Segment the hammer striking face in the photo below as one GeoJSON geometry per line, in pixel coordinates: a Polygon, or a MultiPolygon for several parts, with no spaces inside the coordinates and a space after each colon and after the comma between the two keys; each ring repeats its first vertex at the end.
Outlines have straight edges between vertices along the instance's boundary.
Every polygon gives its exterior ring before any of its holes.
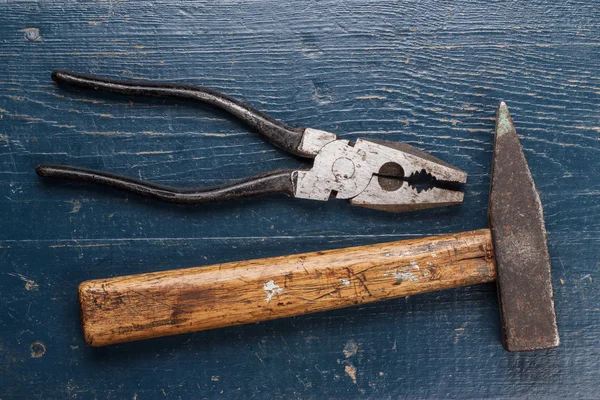
{"type": "Polygon", "coordinates": [[[495,140],[489,206],[488,210],[490,227],[492,234],[496,260],[498,293],[503,329],[504,347],[510,351],[524,351],[558,347],[559,340],[553,296],[550,259],[547,247],[545,226],[541,202],[529,169],[510,114],[505,103],[501,102],[497,111],[495,140]]]}

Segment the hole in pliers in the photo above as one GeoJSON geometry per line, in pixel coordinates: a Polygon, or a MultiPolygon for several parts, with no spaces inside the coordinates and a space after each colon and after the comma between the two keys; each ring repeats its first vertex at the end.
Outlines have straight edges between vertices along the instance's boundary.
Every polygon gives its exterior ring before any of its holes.
{"type": "Polygon", "coordinates": [[[404,177],[404,169],[398,164],[394,162],[387,162],[381,166],[377,175],[379,185],[386,191],[393,191],[398,190],[402,186],[404,177]]]}

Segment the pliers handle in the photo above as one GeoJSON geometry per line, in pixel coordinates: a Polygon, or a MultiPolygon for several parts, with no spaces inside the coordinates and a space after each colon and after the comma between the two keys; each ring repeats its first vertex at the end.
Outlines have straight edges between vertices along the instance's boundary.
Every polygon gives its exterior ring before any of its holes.
{"type": "Polygon", "coordinates": [[[50,164],[42,164],[36,167],[36,171],[39,176],[50,177],[103,185],[127,191],[147,197],[178,204],[204,204],[252,197],[269,194],[283,194],[293,197],[295,189],[293,170],[279,170],[258,175],[229,184],[197,189],[187,189],[170,187],[142,181],[106,172],[64,165],[50,164]]]}
{"type": "Polygon", "coordinates": [[[57,83],[85,89],[89,89],[106,93],[112,93],[135,96],[182,99],[196,101],[219,108],[235,117],[261,135],[274,145],[292,154],[306,158],[314,158],[316,152],[306,149],[302,142],[306,128],[292,128],[247,105],[224,94],[206,88],[183,84],[138,82],[115,80],[64,71],[54,71],[51,78],[57,83]]]}

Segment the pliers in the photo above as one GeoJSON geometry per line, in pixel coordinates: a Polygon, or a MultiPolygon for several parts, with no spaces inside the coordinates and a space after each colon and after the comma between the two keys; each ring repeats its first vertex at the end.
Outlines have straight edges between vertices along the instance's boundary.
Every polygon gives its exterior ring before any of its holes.
{"type": "Polygon", "coordinates": [[[457,204],[463,201],[464,194],[458,189],[458,184],[466,183],[467,173],[410,145],[395,142],[369,139],[358,139],[354,142],[339,138],[333,133],[311,128],[292,128],[230,97],[206,88],[180,84],[152,83],[113,80],[63,71],[55,71],[51,76],[56,83],[74,87],[133,96],[159,97],[191,100],[205,103],[225,111],[243,122],[274,145],[299,157],[314,159],[313,168],[306,170],[282,170],[270,172],[229,184],[199,189],[185,189],[163,186],[109,173],[64,165],[42,164],[36,168],[37,175],[100,184],[124,190],[148,197],[179,204],[202,204],[278,193],[297,198],[325,201],[331,198],[346,199],[351,205],[393,212],[406,211],[457,204]]]}

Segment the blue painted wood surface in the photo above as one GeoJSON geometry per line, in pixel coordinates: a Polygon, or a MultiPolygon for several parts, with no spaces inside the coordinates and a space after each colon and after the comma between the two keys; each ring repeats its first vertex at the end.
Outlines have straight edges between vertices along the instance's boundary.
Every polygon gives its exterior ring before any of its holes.
{"type": "Polygon", "coordinates": [[[597,397],[600,377],[600,301],[598,287],[600,232],[598,162],[600,155],[600,8],[594,0],[562,2],[386,1],[231,1],[215,2],[90,2],[0,2],[0,398],[303,398],[434,398],[597,397]],[[562,345],[557,350],[512,355],[502,350],[494,285],[464,288],[320,314],[97,349],[85,346],[79,327],[77,284],[88,279],[350,246],[485,227],[495,108],[501,98],[508,102],[545,208],[562,345]],[[96,187],[39,180],[33,170],[41,162],[64,163],[105,170],[170,185],[201,186],[227,182],[259,172],[302,165],[224,116],[202,106],[64,91],[52,84],[49,73],[58,68],[113,77],[189,83],[207,86],[242,100],[292,125],[331,130],[346,138],[366,137],[409,142],[469,172],[465,203],[458,207],[395,215],[350,207],[340,200],[321,203],[273,197],[195,208],[168,205],[96,187]]]}

